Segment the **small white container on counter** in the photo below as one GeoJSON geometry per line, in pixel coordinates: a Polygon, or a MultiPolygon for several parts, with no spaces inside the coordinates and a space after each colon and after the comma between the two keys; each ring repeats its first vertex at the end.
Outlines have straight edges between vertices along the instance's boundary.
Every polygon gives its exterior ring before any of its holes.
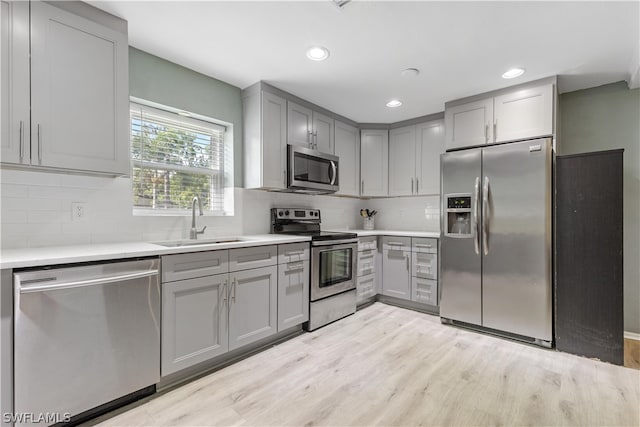
{"type": "Polygon", "coordinates": [[[363,217],[363,229],[366,230],[374,230],[374,219],[375,217],[371,216],[373,217],[363,217]]]}

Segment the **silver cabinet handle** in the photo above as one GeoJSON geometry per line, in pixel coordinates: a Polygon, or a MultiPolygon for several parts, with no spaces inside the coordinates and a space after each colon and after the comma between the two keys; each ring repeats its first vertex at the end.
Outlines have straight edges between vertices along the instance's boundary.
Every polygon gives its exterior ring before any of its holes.
{"type": "Polygon", "coordinates": [[[331,170],[332,172],[331,176],[330,185],[335,185],[335,182],[337,178],[337,168],[334,161],[330,161],[331,170]]]}
{"type": "Polygon", "coordinates": [[[41,165],[42,162],[42,151],[41,132],[41,125],[39,124],[37,124],[37,131],[38,151],[38,160],[41,165]]]}
{"type": "Polygon", "coordinates": [[[23,150],[24,144],[24,139],[23,126],[24,122],[20,119],[19,128],[19,155],[20,163],[24,162],[23,161],[24,153],[23,154],[24,148],[23,150]]]}
{"type": "Polygon", "coordinates": [[[299,262],[297,263],[288,263],[287,266],[287,271],[294,271],[303,270],[304,266],[304,264],[303,262],[299,262]]]}
{"type": "Polygon", "coordinates": [[[479,205],[481,196],[480,193],[480,177],[476,177],[474,191],[475,199],[473,215],[473,232],[475,233],[474,240],[474,247],[476,255],[480,255],[480,230],[478,229],[479,223],[478,219],[479,213],[479,205]]]}
{"type": "Polygon", "coordinates": [[[416,194],[420,193],[419,192],[419,180],[420,179],[416,178],[416,194]]]}
{"type": "Polygon", "coordinates": [[[493,140],[494,142],[497,141],[497,119],[495,119],[493,125],[493,140]]]}
{"type": "Polygon", "coordinates": [[[409,255],[405,255],[406,263],[406,268],[408,272],[410,267],[409,262],[409,255]]]}
{"type": "Polygon", "coordinates": [[[159,275],[158,274],[158,270],[146,270],[115,276],[101,277],[101,278],[62,283],[47,285],[20,287],[20,293],[23,294],[39,292],[44,292],[69,289],[102,285],[111,284],[159,275]]]}
{"type": "Polygon", "coordinates": [[[364,195],[364,180],[362,180],[361,183],[361,195],[364,195]]]}
{"type": "Polygon", "coordinates": [[[401,246],[404,244],[401,242],[387,242],[387,245],[392,246],[401,246]]]}
{"type": "Polygon", "coordinates": [[[226,278],[222,286],[223,292],[222,290],[223,296],[223,302],[226,303],[227,303],[228,299],[228,289],[227,284],[228,286],[228,281],[226,278]]]}
{"type": "Polygon", "coordinates": [[[237,280],[234,276],[233,281],[233,285],[232,283],[233,289],[233,293],[232,300],[235,304],[236,298],[236,292],[237,284],[237,280]]]}
{"type": "Polygon", "coordinates": [[[484,255],[488,255],[489,251],[489,236],[488,238],[489,230],[488,224],[489,198],[489,189],[490,191],[489,180],[485,175],[483,190],[483,210],[482,214],[483,234],[482,232],[483,240],[483,249],[484,255]]]}
{"type": "Polygon", "coordinates": [[[301,255],[305,253],[305,251],[304,250],[301,250],[297,251],[293,251],[285,252],[284,256],[285,255],[286,256],[301,255]]]}
{"type": "Polygon", "coordinates": [[[414,192],[414,178],[411,178],[411,194],[415,193],[414,192]]]}
{"type": "Polygon", "coordinates": [[[487,123],[485,126],[485,142],[488,142],[489,140],[488,131],[489,133],[489,126],[487,123]]]}
{"type": "Polygon", "coordinates": [[[283,179],[284,184],[284,187],[287,187],[287,171],[285,170],[284,169],[283,173],[284,181],[283,179]]]}
{"type": "Polygon", "coordinates": [[[417,243],[414,245],[418,248],[432,248],[433,246],[434,245],[428,244],[423,244],[417,243]]]}

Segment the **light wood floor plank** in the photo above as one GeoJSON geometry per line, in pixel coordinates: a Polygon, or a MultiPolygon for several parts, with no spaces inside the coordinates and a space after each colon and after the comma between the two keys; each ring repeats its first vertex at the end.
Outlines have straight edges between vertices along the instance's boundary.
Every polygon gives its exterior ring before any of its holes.
{"type": "Polygon", "coordinates": [[[159,425],[318,426],[416,426],[421,425],[458,426],[527,425],[562,426],[638,426],[640,422],[640,371],[612,365],[563,353],[538,348],[441,324],[437,317],[377,303],[354,315],[313,332],[300,336],[157,397],[126,412],[102,420],[101,426],[159,425]]]}

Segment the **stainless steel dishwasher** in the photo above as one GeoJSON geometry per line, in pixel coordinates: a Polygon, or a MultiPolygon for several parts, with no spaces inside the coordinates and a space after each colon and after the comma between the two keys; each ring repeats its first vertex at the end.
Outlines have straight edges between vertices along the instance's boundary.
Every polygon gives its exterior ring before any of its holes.
{"type": "MultiPolygon", "coordinates": [[[[156,384],[160,377],[160,290],[158,276],[159,260],[155,258],[131,261],[103,263],[73,267],[19,272],[14,274],[15,308],[14,413],[37,417],[42,414],[59,414],[59,420],[67,414],[73,416],[121,397],[156,384]]],[[[32,424],[31,419],[25,419],[20,425],[32,424]]]]}

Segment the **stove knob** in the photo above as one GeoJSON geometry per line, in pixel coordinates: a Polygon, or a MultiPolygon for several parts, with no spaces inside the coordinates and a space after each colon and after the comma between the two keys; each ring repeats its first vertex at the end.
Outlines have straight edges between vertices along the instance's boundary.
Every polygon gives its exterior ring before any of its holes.
{"type": "Polygon", "coordinates": [[[278,211],[278,216],[280,216],[280,217],[284,215],[284,212],[282,211],[278,211]]]}
{"type": "Polygon", "coordinates": [[[283,213],[287,216],[289,216],[289,210],[287,210],[283,213]]]}
{"type": "Polygon", "coordinates": [[[318,217],[318,212],[314,212],[314,216],[318,217]]]}

